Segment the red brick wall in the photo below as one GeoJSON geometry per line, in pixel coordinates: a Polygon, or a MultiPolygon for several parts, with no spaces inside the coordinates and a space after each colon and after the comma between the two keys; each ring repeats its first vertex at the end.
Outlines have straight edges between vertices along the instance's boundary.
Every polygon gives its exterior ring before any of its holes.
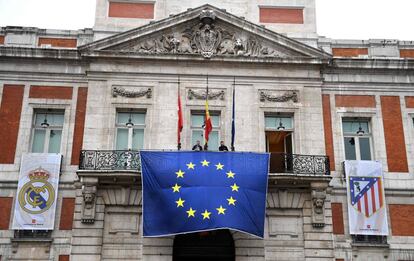
{"type": "Polygon", "coordinates": [[[77,39],[63,38],[48,38],[40,37],[38,40],[38,46],[45,44],[51,45],[53,47],[74,48],[78,47],[77,46],[77,39]]]}
{"type": "Polygon", "coordinates": [[[87,95],[88,89],[85,87],[80,87],[78,90],[78,95],[77,100],[76,111],[75,124],[72,149],[71,164],[74,165],[78,165],[79,163],[80,150],[82,149],[83,142],[84,128],[86,109],[87,99],[87,95]]]}
{"type": "Polygon", "coordinates": [[[333,233],[343,235],[344,233],[344,223],[343,216],[342,203],[331,203],[332,216],[333,228],[333,233]]]}
{"type": "Polygon", "coordinates": [[[8,230],[9,228],[10,219],[12,206],[13,198],[11,197],[0,197],[0,230],[8,230]]]}
{"type": "Polygon", "coordinates": [[[4,35],[0,35],[0,44],[4,44],[4,41],[5,39],[4,35]]]}
{"type": "Polygon", "coordinates": [[[285,8],[265,7],[260,7],[259,11],[260,23],[275,23],[298,24],[304,24],[303,9],[301,8],[285,8]]]}
{"type": "Polygon", "coordinates": [[[338,107],[369,107],[374,108],[376,107],[375,96],[367,95],[335,95],[335,106],[338,107]]]}
{"type": "Polygon", "coordinates": [[[368,48],[332,48],[332,52],[333,56],[344,57],[357,57],[360,55],[368,55],[368,48]]]}
{"type": "Polygon", "coordinates": [[[388,206],[390,217],[392,233],[393,236],[414,236],[414,205],[389,204],[388,206]]]}
{"type": "Polygon", "coordinates": [[[59,229],[62,230],[71,230],[72,228],[73,220],[74,216],[75,198],[63,198],[62,201],[62,205],[61,212],[59,229]]]}
{"type": "Polygon", "coordinates": [[[344,261],[344,259],[335,259],[335,261],[344,261]]]}
{"type": "Polygon", "coordinates": [[[132,18],[153,19],[154,17],[154,4],[152,3],[136,3],[114,2],[109,2],[109,17],[128,18],[132,18]]]}
{"type": "Polygon", "coordinates": [[[403,58],[414,58],[414,49],[400,49],[400,57],[403,58]]]}
{"type": "Polygon", "coordinates": [[[57,99],[72,99],[72,96],[73,88],[71,87],[47,86],[30,86],[29,98],[36,98],[57,99]]]}
{"type": "Polygon", "coordinates": [[[59,255],[59,261],[69,261],[70,260],[69,255],[59,255]]]}
{"type": "Polygon", "coordinates": [[[13,164],[14,162],[16,146],[17,142],[23,98],[24,90],[24,85],[9,85],[5,84],[3,88],[3,92],[2,97],[0,108],[0,164],[13,164]]]}
{"type": "Polygon", "coordinates": [[[330,162],[330,170],[333,171],[335,170],[335,163],[334,152],[333,139],[332,126],[331,109],[330,100],[330,96],[329,94],[326,94],[322,95],[323,117],[324,130],[325,142],[325,146],[326,154],[329,158],[330,162]]]}
{"type": "Polygon", "coordinates": [[[407,158],[403,124],[400,103],[400,98],[397,96],[381,96],[381,104],[383,120],[385,140],[387,156],[388,171],[393,172],[408,172],[407,158]]]}
{"type": "Polygon", "coordinates": [[[406,96],[405,99],[406,107],[409,108],[414,108],[414,96],[406,96]]]}

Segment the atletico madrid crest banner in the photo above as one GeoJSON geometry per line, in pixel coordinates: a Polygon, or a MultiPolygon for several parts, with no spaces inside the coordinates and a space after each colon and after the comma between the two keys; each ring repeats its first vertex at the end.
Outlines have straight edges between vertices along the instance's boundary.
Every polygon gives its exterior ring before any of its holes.
{"type": "Polygon", "coordinates": [[[61,154],[35,153],[23,154],[20,170],[17,193],[15,205],[13,224],[12,228],[19,230],[54,230],[54,225],[56,204],[60,170],[61,158],[61,154]]]}
{"type": "Polygon", "coordinates": [[[388,235],[388,228],[387,215],[384,190],[384,185],[382,167],[379,162],[369,161],[345,161],[345,169],[347,185],[348,210],[350,234],[367,235],[388,235]]]}
{"type": "Polygon", "coordinates": [[[228,228],[252,234],[263,238],[266,200],[267,179],[269,159],[269,154],[222,152],[163,152],[141,151],[143,190],[143,224],[144,236],[154,237],[224,228],[228,228]]]}

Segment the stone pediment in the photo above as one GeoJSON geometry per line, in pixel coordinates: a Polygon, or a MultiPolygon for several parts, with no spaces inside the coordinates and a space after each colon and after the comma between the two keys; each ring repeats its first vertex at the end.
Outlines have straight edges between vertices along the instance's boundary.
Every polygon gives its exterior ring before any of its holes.
{"type": "Polygon", "coordinates": [[[299,58],[328,59],[330,56],[324,52],[249,22],[210,5],[204,5],[195,9],[190,9],[183,13],[122,33],[80,47],[82,54],[94,53],[118,55],[159,57],[160,56],[198,57],[206,59],[211,59],[216,57],[229,58],[258,58],[267,59],[271,58],[282,59],[299,58]]]}

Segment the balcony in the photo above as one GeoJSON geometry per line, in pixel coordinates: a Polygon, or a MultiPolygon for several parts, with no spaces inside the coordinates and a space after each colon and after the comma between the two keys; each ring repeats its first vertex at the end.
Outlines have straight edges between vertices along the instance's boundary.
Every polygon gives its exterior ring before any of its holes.
{"type": "MultiPolygon", "coordinates": [[[[133,172],[140,172],[141,166],[139,151],[127,150],[81,150],[79,170],[83,171],[114,172],[122,171],[133,172]]],[[[277,173],[307,175],[330,175],[329,162],[329,158],[326,156],[312,155],[305,155],[281,153],[270,153],[270,164],[269,173],[273,174],[277,173]]]]}
{"type": "Polygon", "coordinates": [[[141,168],[141,164],[139,151],[127,150],[82,150],[80,155],[80,159],[79,170],[96,171],[121,171],[140,172],[141,168]]]}
{"type": "Polygon", "coordinates": [[[276,153],[270,153],[270,162],[269,173],[284,173],[289,174],[316,175],[330,175],[329,159],[327,156],[317,155],[302,155],[298,154],[276,153]]]}

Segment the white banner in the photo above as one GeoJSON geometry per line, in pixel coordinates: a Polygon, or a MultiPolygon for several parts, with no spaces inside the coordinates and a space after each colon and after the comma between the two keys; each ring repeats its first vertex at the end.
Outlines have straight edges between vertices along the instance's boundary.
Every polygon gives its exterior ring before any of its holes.
{"type": "Polygon", "coordinates": [[[54,226],[56,204],[57,198],[61,159],[61,154],[33,153],[22,155],[17,194],[15,205],[13,224],[12,228],[19,230],[53,230],[54,226]]]}
{"type": "Polygon", "coordinates": [[[381,163],[373,161],[345,161],[345,169],[347,186],[348,210],[350,234],[367,235],[388,235],[387,209],[385,200],[383,175],[381,163]]]}

